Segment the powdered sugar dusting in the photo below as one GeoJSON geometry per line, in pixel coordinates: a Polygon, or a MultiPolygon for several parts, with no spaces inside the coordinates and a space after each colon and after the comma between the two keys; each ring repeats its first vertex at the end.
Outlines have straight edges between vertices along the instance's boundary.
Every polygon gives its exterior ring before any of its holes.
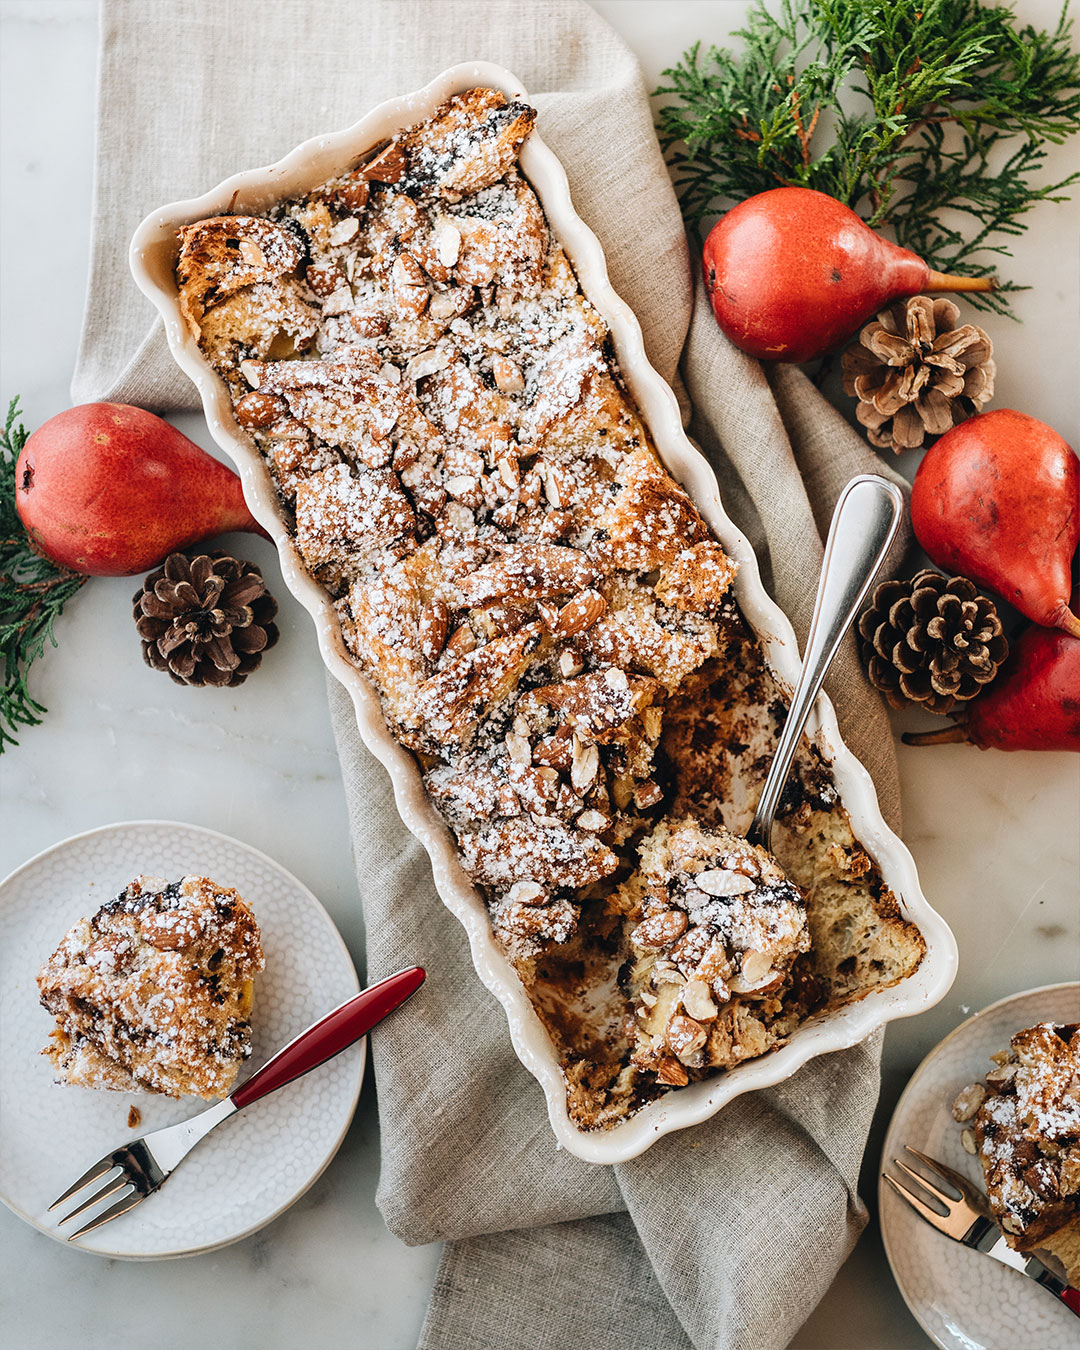
{"type": "Polygon", "coordinates": [[[236,891],[219,888],[207,878],[188,876],[175,883],[143,875],[90,917],[76,923],[38,974],[42,1003],[58,1020],[47,1051],[63,1081],[82,1086],[128,1091],[143,1089],[171,1096],[199,1095],[207,1098],[227,1094],[242,1060],[249,1054],[253,976],[264,967],[258,929],[250,909],[236,891]]]}

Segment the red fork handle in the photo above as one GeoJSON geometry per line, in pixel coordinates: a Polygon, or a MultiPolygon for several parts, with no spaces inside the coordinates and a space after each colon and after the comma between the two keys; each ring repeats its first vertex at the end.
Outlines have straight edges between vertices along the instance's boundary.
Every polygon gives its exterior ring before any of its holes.
{"type": "Polygon", "coordinates": [[[1059,1296],[1062,1302],[1076,1315],[1080,1317],[1080,1289],[1070,1287],[1066,1287],[1060,1292],[1059,1296]]]}
{"type": "Polygon", "coordinates": [[[425,979],[425,970],[418,966],[401,971],[362,991],[340,1005],[294,1039],[255,1072],[229,1099],[240,1110],[316,1068],[347,1048],[410,997],[425,979]]]}

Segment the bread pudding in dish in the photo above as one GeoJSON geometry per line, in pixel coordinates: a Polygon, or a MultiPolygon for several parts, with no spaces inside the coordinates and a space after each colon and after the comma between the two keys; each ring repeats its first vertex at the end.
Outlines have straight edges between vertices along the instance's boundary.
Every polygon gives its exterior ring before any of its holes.
{"type": "Polygon", "coordinates": [[[377,691],[389,729],[417,758],[428,794],[454,835],[462,865],[486,899],[493,928],[561,1056],[572,1119],[583,1130],[613,1124],[660,1094],[780,1045],[808,1016],[900,981],[917,968],[926,947],[853,834],[826,765],[806,742],[787,790],[771,860],[742,842],[785,710],[784,697],[730,591],[736,568],[686,493],[663,468],[622,379],[605,322],[587,298],[516,160],[535,113],[492,88],[461,93],[350,171],[258,215],[213,216],[182,228],[176,274],[182,311],[205,357],[228,386],[235,415],[269,469],[300,560],[332,598],[346,650],[377,691]],[[693,882],[702,873],[749,877],[754,888],[716,896],[693,882]],[[641,928],[666,913],[684,931],[646,953],[641,928]]]}
{"type": "Polygon", "coordinates": [[[225,1096],[232,1089],[241,1063],[250,1053],[254,978],[264,965],[258,927],[250,908],[234,889],[221,888],[205,877],[187,876],[176,882],[141,875],[91,917],[79,919],[41,969],[37,979],[43,1006],[56,1017],[57,1026],[44,1053],[52,1060],[59,1081],[70,1085],[125,1091],[150,1091],[173,1097],[193,1095],[209,1099],[225,1096]]]}

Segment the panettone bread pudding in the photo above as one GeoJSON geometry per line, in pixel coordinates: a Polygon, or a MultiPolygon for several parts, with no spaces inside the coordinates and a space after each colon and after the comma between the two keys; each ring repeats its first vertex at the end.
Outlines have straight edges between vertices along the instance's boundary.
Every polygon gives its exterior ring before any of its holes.
{"type": "Polygon", "coordinates": [[[1025,1253],[1039,1247],[1053,1252],[1064,1265],[1071,1285],[1080,1288],[1080,1026],[1042,1023],[1014,1034],[1009,1050],[992,1055],[995,1065],[983,1082],[964,1089],[953,1104],[953,1116],[966,1125],[964,1146],[979,1156],[991,1209],[1010,1246],[1025,1253]]]}
{"type": "Polygon", "coordinates": [[[229,387],[236,417],[266,461],[302,562],[333,598],[347,652],[377,689],[389,728],[417,757],[429,795],[454,833],[463,865],[487,900],[494,930],[560,1051],[574,1120],[585,1129],[611,1123],[672,1086],[773,1047],[814,1010],[900,980],[919,964],[924,947],[853,836],[826,769],[805,746],[777,838],[779,863],[794,884],[766,882],[776,865],[730,838],[747,826],[785,704],[729,591],[736,569],[683,489],[664,471],[620,375],[606,325],[585,295],[516,159],[536,114],[493,89],[462,93],[348,172],[259,216],[214,216],[181,229],[176,273],[183,310],[202,351],[229,387]],[[777,922],[740,927],[723,908],[685,899],[693,887],[673,857],[660,862],[664,839],[677,839],[695,874],[752,858],[777,922]],[[662,883],[696,937],[648,964],[632,934],[648,921],[662,883]],[[694,1018],[708,983],[716,1017],[694,1018]],[[759,984],[745,973],[768,958],[759,984]]]}
{"type": "Polygon", "coordinates": [[[235,890],[218,887],[206,877],[187,876],[176,882],[140,875],[114,899],[74,925],[37,975],[42,1004],[58,1021],[45,1053],[53,1062],[59,1080],[67,1084],[124,1091],[144,1090],[175,1097],[195,1095],[209,1099],[226,1095],[233,1087],[240,1064],[250,1053],[254,977],[264,965],[258,927],[250,908],[235,890]]]}

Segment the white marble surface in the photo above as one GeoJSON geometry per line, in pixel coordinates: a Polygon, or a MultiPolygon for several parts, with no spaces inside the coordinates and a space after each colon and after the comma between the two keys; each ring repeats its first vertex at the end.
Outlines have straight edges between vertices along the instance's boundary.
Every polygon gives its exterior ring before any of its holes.
{"type": "MultiPolygon", "coordinates": [[[[64,836],[108,821],[158,817],[208,824],[266,850],[309,885],[332,912],[358,960],[364,945],[340,779],[326,711],[323,674],[307,620],[279,583],[270,546],[245,537],[242,551],[261,562],[282,605],[282,640],[258,675],[232,694],[181,689],[141,664],[129,616],[133,580],[95,580],[79,596],[56,629],[60,644],[34,670],[34,691],[50,707],[47,719],[0,759],[3,800],[0,875],[64,836]]],[[[415,1344],[438,1251],[407,1249],[387,1232],[373,1204],[379,1145],[371,1084],[338,1160],[302,1202],[255,1238],[206,1257],[153,1265],[106,1262],[60,1247],[0,1209],[0,1339],[14,1348],[80,1345],[92,1350],[148,1344],[174,1350],[207,1333],[220,1343],[334,1350],[400,1350],[415,1344]]],[[[1075,977],[1080,965],[1080,769],[1076,756],[1013,754],[949,747],[901,751],[906,839],[917,858],[926,892],[958,933],[962,968],[953,992],[938,1009],[888,1031],[882,1116],[923,1054],[970,1010],[1023,987],[1075,977]]],[[[96,51],[96,0],[0,0],[0,212],[0,397],[20,393],[30,426],[67,406],[87,267],[96,51]]],[[[999,367],[997,406],[1017,406],[1055,425],[1074,445],[1079,444],[1074,362],[1080,330],[1080,204],[1041,207],[1005,268],[1034,288],[1016,301],[1022,324],[991,320],[999,367]]],[[[873,1223],[835,1285],[792,1344],[797,1347],[899,1350],[928,1344],[894,1289],[873,1223]]],[[[652,83],[692,40],[723,41],[745,14],[744,0],[597,0],[597,7],[637,50],[652,83]]],[[[1018,0],[1024,18],[1050,25],[1058,0],[1018,0]]],[[[1062,174],[1076,163],[1074,147],[1051,151],[1050,170],[1062,174]]],[[[198,418],[185,418],[181,428],[208,445],[198,418]]],[[[873,1178],[882,1123],[868,1153],[867,1182],[873,1178]]],[[[4,1115],[19,1108],[4,1095],[4,1115]]]]}

